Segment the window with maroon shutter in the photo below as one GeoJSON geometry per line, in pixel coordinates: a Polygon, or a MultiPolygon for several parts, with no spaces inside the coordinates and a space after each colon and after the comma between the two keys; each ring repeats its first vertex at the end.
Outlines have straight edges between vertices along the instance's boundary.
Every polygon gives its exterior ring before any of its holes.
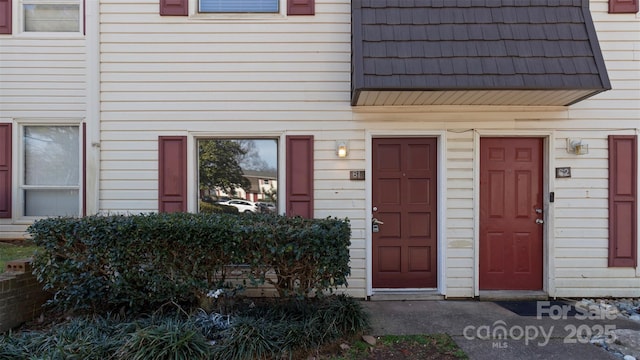
{"type": "Polygon", "coordinates": [[[12,177],[12,162],[11,164],[12,156],[12,125],[9,123],[0,124],[0,218],[11,218],[11,205],[12,185],[11,181],[12,177]]]}
{"type": "Polygon", "coordinates": [[[0,0],[0,34],[12,34],[12,0],[0,0]]]}
{"type": "Polygon", "coordinates": [[[639,10],[639,6],[640,0],[609,0],[609,13],[637,13],[639,10]]]}
{"type": "Polygon", "coordinates": [[[313,160],[313,136],[286,136],[286,193],[287,197],[286,202],[286,214],[289,216],[299,216],[307,218],[313,218],[313,160]]]}
{"type": "Polygon", "coordinates": [[[188,15],[188,0],[160,0],[160,15],[165,16],[184,16],[188,15]]]}
{"type": "Polygon", "coordinates": [[[159,136],[159,212],[187,212],[187,207],[187,140],[186,136],[159,136]]]}
{"type": "Polygon", "coordinates": [[[287,5],[287,15],[315,15],[315,0],[288,0],[287,5]]]}
{"type": "Polygon", "coordinates": [[[635,267],[637,263],[637,233],[638,228],[637,205],[637,185],[638,159],[637,136],[633,135],[611,135],[609,139],[609,240],[609,267],[635,267]]]}

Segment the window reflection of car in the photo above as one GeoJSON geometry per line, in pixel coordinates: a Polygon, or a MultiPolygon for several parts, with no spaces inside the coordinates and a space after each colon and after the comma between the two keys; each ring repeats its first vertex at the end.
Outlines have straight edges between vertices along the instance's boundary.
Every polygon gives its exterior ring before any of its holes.
{"type": "Polygon", "coordinates": [[[253,202],[247,200],[233,199],[232,200],[218,201],[217,204],[232,206],[237,208],[239,212],[246,213],[255,213],[259,211],[257,205],[253,202]]]}
{"type": "Polygon", "coordinates": [[[257,205],[260,212],[263,213],[275,213],[277,209],[276,208],[275,204],[267,202],[257,202],[256,205],[257,205]]]}

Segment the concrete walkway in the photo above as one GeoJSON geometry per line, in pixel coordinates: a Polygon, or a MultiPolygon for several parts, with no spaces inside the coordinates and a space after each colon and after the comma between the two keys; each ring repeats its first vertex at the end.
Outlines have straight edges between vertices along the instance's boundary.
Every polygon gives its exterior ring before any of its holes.
{"type": "Polygon", "coordinates": [[[588,315],[572,313],[563,316],[563,310],[560,306],[549,303],[536,303],[536,312],[550,314],[554,316],[521,316],[493,302],[477,301],[460,301],[445,300],[441,301],[376,301],[362,302],[371,317],[372,327],[371,335],[399,335],[445,333],[449,334],[471,359],[489,359],[493,360],[510,359],[622,359],[601,348],[588,342],[592,334],[618,329],[627,329],[640,330],[640,323],[622,318],[610,319],[610,314],[588,315]],[[590,336],[579,336],[579,331],[590,336]]]}

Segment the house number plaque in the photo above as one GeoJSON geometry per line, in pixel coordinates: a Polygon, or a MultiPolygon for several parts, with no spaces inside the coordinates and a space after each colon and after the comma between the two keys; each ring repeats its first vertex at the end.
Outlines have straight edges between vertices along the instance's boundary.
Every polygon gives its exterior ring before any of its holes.
{"type": "Polygon", "coordinates": [[[365,171],[363,170],[351,170],[350,173],[350,179],[353,180],[365,180],[365,171]]]}

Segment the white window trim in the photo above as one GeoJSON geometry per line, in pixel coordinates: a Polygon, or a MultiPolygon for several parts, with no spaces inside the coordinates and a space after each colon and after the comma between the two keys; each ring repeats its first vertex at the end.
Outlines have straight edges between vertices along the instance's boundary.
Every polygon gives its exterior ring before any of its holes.
{"type": "Polygon", "coordinates": [[[279,13],[199,13],[199,0],[189,0],[189,18],[195,20],[232,20],[280,20],[286,18],[287,14],[287,0],[279,0],[279,13]]]}
{"type": "Polygon", "coordinates": [[[84,1],[80,0],[19,0],[16,6],[13,7],[13,18],[17,20],[13,22],[14,24],[14,34],[21,37],[36,38],[53,38],[57,39],[64,38],[75,39],[80,38],[84,38],[84,1]],[[79,15],[78,30],[74,32],[49,32],[25,31],[24,6],[26,4],[79,4],[79,15]]]}
{"type": "Polygon", "coordinates": [[[12,211],[14,220],[14,224],[30,224],[35,220],[48,217],[46,216],[24,216],[24,195],[23,190],[28,189],[42,189],[46,188],[57,189],[78,189],[79,194],[78,199],[78,216],[82,216],[83,212],[83,170],[85,165],[82,161],[83,147],[84,141],[82,127],[82,119],[15,119],[15,125],[18,131],[13,131],[13,136],[12,143],[15,144],[12,154],[12,159],[14,170],[12,178],[13,185],[12,194],[12,211]],[[78,186],[34,186],[24,185],[24,141],[23,143],[24,129],[26,126],[78,126],[79,148],[79,182],[78,186]]]}

